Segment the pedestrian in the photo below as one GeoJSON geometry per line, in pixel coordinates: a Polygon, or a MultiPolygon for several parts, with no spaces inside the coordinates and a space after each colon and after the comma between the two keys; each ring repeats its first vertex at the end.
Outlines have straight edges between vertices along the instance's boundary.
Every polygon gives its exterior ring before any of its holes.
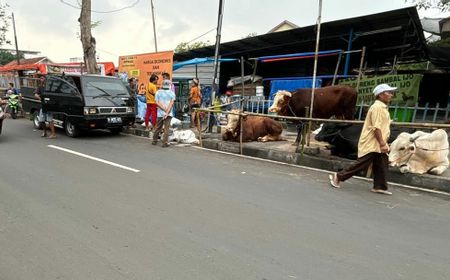
{"type": "Polygon", "coordinates": [[[380,84],[374,88],[373,92],[376,99],[372,106],[369,109],[363,126],[358,144],[358,159],[353,165],[346,169],[329,176],[330,183],[333,187],[340,188],[340,183],[350,178],[360,172],[368,169],[372,164],[373,176],[373,187],[370,191],[391,196],[392,192],[388,191],[386,176],[388,169],[388,156],[389,148],[387,141],[390,135],[390,125],[391,121],[388,109],[388,105],[394,94],[396,87],[392,87],[387,84],[380,84]]]}
{"type": "Polygon", "coordinates": [[[170,82],[170,88],[172,91],[172,92],[176,93],[175,88],[175,87],[172,81],[171,82],[170,74],[166,72],[163,72],[162,75],[163,80],[169,80],[170,82]]]}
{"type": "Polygon", "coordinates": [[[141,83],[139,86],[139,90],[137,96],[137,101],[136,99],[137,105],[137,116],[136,116],[139,120],[140,122],[144,122],[146,113],[146,105],[147,107],[146,100],[146,88],[144,83],[141,83]]]}
{"type": "Polygon", "coordinates": [[[7,91],[10,90],[15,94],[18,94],[18,92],[16,88],[14,87],[14,83],[10,82],[8,83],[8,87],[7,91]]]}
{"type": "Polygon", "coordinates": [[[151,115],[151,123],[153,128],[156,124],[157,118],[157,106],[155,102],[155,95],[157,91],[157,89],[156,85],[159,78],[156,74],[152,74],[149,79],[149,83],[147,84],[146,91],[146,101],[147,105],[144,123],[145,123],[146,132],[147,131],[149,131],[149,121],[151,115]]]}
{"type": "Polygon", "coordinates": [[[156,145],[160,133],[163,128],[164,130],[162,140],[162,147],[169,147],[168,141],[168,137],[171,120],[173,116],[172,108],[175,101],[175,94],[170,88],[170,84],[171,84],[170,80],[163,80],[162,88],[156,92],[155,99],[158,108],[157,112],[158,116],[158,120],[154,131],[152,144],[156,145]]]}
{"type": "Polygon", "coordinates": [[[41,137],[46,137],[47,135],[47,129],[46,122],[50,123],[49,124],[51,134],[47,137],[51,139],[56,138],[56,134],[54,125],[53,120],[53,116],[51,112],[47,112],[45,109],[44,102],[42,98],[42,94],[44,93],[45,87],[45,77],[41,75],[39,82],[39,83],[34,92],[34,96],[39,100],[41,101],[41,108],[39,114],[39,119],[41,123],[43,130],[41,137]]]}
{"type": "Polygon", "coordinates": [[[198,121],[199,113],[194,110],[196,108],[200,108],[200,107],[202,96],[200,89],[199,81],[197,77],[192,80],[192,86],[190,92],[189,100],[189,104],[191,109],[191,128],[196,127],[199,132],[201,130],[200,129],[198,121]]]}

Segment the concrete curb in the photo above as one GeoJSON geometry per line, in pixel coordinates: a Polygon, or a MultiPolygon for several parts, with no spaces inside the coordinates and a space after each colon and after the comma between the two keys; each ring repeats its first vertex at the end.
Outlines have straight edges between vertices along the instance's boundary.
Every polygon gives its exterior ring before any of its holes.
{"type": "MultiPolygon", "coordinates": [[[[331,171],[337,171],[347,167],[353,163],[353,161],[347,159],[332,157],[323,157],[316,155],[312,155],[306,149],[305,154],[287,152],[274,149],[261,149],[245,145],[243,148],[243,154],[247,156],[255,157],[292,164],[316,168],[319,169],[331,171]]],[[[450,192],[450,178],[442,176],[438,176],[427,174],[422,175],[412,174],[403,174],[396,170],[390,168],[388,176],[388,181],[394,183],[413,186],[433,190],[450,192]]],[[[239,143],[229,142],[225,142],[215,139],[203,139],[203,147],[210,149],[239,154],[239,143]]],[[[364,173],[359,176],[365,177],[364,173]]]]}
{"type": "MultiPolygon", "coordinates": [[[[321,155],[318,148],[306,148],[304,154],[280,150],[273,144],[268,144],[276,142],[263,143],[252,142],[243,144],[243,155],[286,163],[315,168],[330,171],[338,171],[347,167],[354,161],[333,156],[327,156],[321,155]]],[[[390,168],[388,175],[388,182],[418,187],[426,189],[448,192],[450,193],[450,176],[446,176],[448,172],[444,173],[444,176],[438,176],[427,174],[422,175],[414,174],[402,174],[396,169],[390,168]]],[[[239,143],[233,142],[226,142],[217,138],[221,135],[209,135],[202,139],[202,143],[204,148],[237,154],[240,154],[239,143]]],[[[144,137],[148,137],[149,133],[139,128],[130,128],[123,131],[126,133],[144,137]]],[[[360,174],[360,176],[365,177],[365,174],[360,174]]]]}

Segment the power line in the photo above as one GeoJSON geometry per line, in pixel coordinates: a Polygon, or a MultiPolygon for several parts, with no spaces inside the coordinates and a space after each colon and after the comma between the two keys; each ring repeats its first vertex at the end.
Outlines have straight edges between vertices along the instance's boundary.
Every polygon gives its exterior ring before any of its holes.
{"type": "MultiPolygon", "coordinates": [[[[120,11],[131,8],[135,6],[139,3],[140,0],[135,0],[135,2],[130,5],[114,10],[107,11],[103,11],[91,10],[89,11],[96,13],[105,13],[103,14],[110,13],[118,12],[120,11]]],[[[60,2],[70,7],[77,9],[81,9],[80,2],[78,1],[77,0],[78,6],[67,2],[64,0],[60,0],[60,2]]]]}
{"type": "Polygon", "coordinates": [[[97,47],[96,46],[96,50],[109,54],[115,56],[119,57],[120,55],[113,53],[103,49],[101,49],[97,47]]]}
{"type": "Polygon", "coordinates": [[[191,42],[195,41],[200,38],[215,30],[216,30],[216,28],[212,28],[212,29],[197,37],[187,42],[187,44],[191,43],[191,42]]]}

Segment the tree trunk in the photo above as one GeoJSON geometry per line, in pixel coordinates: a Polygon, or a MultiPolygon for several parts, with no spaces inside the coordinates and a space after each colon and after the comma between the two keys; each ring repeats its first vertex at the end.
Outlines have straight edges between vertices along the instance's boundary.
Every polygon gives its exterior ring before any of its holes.
{"type": "Polygon", "coordinates": [[[87,73],[92,74],[98,74],[99,72],[98,66],[96,60],[96,52],[95,48],[96,46],[96,42],[94,37],[92,37],[91,30],[91,0],[82,0],[81,14],[79,19],[80,25],[80,35],[82,43],[84,58],[84,62],[87,69],[87,73]]]}

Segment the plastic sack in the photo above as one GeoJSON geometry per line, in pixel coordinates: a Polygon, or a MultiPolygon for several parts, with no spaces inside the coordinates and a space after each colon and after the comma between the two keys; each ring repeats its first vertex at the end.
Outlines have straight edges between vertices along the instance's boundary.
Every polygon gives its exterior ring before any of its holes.
{"type": "Polygon", "coordinates": [[[171,118],[170,126],[172,127],[176,127],[181,126],[182,123],[181,120],[178,119],[174,117],[171,118]]]}

